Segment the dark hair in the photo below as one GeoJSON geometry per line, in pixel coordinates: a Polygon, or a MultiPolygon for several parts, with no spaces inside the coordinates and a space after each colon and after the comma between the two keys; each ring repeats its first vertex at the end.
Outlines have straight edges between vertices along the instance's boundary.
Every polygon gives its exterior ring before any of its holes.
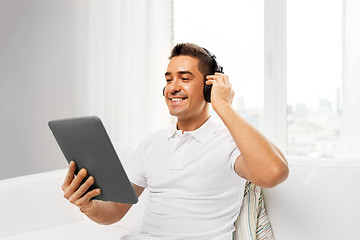
{"type": "Polygon", "coordinates": [[[188,56],[190,56],[199,59],[199,67],[198,65],[199,70],[202,74],[204,76],[211,74],[213,74],[217,71],[218,65],[216,61],[206,49],[192,43],[180,43],[176,45],[173,48],[169,59],[171,59],[174,57],[183,55],[188,56]]]}

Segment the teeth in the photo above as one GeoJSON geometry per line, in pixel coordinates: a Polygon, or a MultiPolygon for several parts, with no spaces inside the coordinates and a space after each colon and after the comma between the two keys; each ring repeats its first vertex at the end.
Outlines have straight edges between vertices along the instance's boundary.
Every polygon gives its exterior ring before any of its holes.
{"type": "Polygon", "coordinates": [[[181,98],[175,98],[171,99],[171,101],[180,101],[184,99],[181,98]]]}

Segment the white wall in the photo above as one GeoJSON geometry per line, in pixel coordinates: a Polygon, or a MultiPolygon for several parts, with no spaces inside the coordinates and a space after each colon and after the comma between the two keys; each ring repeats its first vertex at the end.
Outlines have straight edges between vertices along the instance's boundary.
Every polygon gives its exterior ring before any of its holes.
{"type": "Polygon", "coordinates": [[[97,115],[102,119],[112,141],[125,145],[130,144],[135,145],[150,133],[167,125],[171,121],[161,93],[165,83],[164,74],[171,48],[171,32],[172,28],[171,1],[165,0],[125,0],[121,1],[115,0],[101,1],[91,0],[0,0],[0,179],[57,169],[67,167],[66,162],[46,123],[52,119],[91,115],[97,115]]]}
{"type": "Polygon", "coordinates": [[[0,179],[50,170],[66,167],[66,163],[46,123],[52,119],[79,116],[85,114],[88,107],[86,102],[88,91],[86,83],[87,47],[85,39],[88,33],[87,1],[57,0],[35,0],[31,1],[19,0],[0,0],[0,179]]]}

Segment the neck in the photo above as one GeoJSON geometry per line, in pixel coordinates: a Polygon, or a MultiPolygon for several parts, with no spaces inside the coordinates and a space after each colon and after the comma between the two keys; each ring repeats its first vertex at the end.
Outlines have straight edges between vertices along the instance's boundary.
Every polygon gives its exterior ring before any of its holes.
{"type": "Polygon", "coordinates": [[[177,124],[177,128],[178,130],[182,130],[182,132],[187,131],[193,131],[199,128],[200,127],[209,119],[210,115],[208,114],[201,117],[197,117],[196,119],[184,119],[178,118],[177,124]]]}

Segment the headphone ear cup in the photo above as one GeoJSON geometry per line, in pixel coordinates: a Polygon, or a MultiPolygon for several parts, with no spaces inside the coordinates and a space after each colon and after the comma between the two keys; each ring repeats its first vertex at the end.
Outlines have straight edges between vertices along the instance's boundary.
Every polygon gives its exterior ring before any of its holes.
{"type": "Polygon", "coordinates": [[[210,103],[211,101],[211,93],[212,85],[206,85],[205,83],[204,90],[204,97],[206,101],[210,103]]]}

